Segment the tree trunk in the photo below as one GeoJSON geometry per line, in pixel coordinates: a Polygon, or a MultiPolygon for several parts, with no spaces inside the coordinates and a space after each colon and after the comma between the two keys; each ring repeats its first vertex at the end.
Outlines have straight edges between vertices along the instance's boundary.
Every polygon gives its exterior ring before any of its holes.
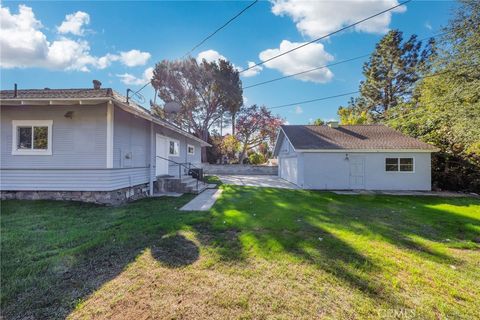
{"type": "MultiPolygon", "coordinates": [[[[202,163],[207,162],[207,147],[201,147],[201,161],[202,163]]],[[[208,130],[204,130],[201,132],[201,136],[204,141],[208,142],[208,130]]]]}
{"type": "Polygon", "coordinates": [[[232,134],[234,137],[235,133],[235,113],[232,113],[232,134]]]}
{"type": "Polygon", "coordinates": [[[220,136],[224,137],[223,136],[223,112],[220,119],[220,136]]]}
{"type": "Polygon", "coordinates": [[[247,147],[245,144],[242,149],[242,151],[239,158],[239,164],[243,164],[243,159],[244,161],[245,157],[247,151],[247,147]]]}

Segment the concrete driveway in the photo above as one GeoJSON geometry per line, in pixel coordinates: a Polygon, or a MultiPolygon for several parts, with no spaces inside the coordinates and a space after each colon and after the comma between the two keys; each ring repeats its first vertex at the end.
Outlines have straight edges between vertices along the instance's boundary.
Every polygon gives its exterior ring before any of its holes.
{"type": "Polygon", "coordinates": [[[225,184],[237,185],[244,186],[267,187],[277,188],[294,189],[298,189],[297,186],[287,181],[282,179],[277,176],[269,175],[217,175],[220,180],[225,184]]]}

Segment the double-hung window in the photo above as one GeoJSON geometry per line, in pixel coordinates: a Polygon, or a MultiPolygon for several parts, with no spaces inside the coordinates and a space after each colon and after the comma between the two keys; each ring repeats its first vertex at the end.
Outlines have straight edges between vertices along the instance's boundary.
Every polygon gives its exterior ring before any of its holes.
{"type": "Polygon", "coordinates": [[[179,142],[175,140],[169,140],[169,155],[174,156],[179,156],[179,142]]]}
{"type": "Polygon", "coordinates": [[[53,120],[12,120],[12,155],[52,155],[52,128],[53,120]]]}
{"type": "Polygon", "coordinates": [[[385,161],[385,170],[388,172],[413,172],[414,170],[414,159],[410,157],[406,157],[404,158],[386,158],[385,161]]]}

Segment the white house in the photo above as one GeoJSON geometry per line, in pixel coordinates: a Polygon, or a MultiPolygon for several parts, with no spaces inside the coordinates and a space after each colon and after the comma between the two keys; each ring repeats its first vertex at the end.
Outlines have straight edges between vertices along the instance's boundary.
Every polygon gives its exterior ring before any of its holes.
{"type": "Polygon", "coordinates": [[[159,118],[150,112],[109,88],[98,87],[90,89],[51,89],[1,90],[0,96],[1,131],[0,150],[0,189],[2,198],[31,199],[58,199],[88,201],[102,203],[118,203],[155,194],[153,189],[183,188],[188,191],[200,192],[199,185],[188,173],[201,164],[201,148],[210,145],[197,137],[159,118]]]}
{"type": "Polygon", "coordinates": [[[274,151],[274,156],[278,157],[280,177],[305,189],[334,190],[353,190],[357,189],[372,190],[431,190],[431,153],[439,150],[435,147],[382,125],[343,125],[333,122],[328,125],[317,126],[313,125],[285,125],[280,128],[274,151]]]}

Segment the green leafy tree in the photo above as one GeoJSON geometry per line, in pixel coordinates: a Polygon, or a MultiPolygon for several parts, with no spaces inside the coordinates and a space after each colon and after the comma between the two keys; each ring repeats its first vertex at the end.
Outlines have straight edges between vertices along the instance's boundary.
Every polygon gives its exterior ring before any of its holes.
{"type": "Polygon", "coordinates": [[[226,87],[230,89],[221,91],[222,99],[224,102],[224,108],[230,116],[230,121],[232,128],[232,135],[235,135],[235,119],[237,114],[240,110],[243,105],[243,93],[242,84],[239,78],[239,74],[232,64],[224,60],[219,60],[219,81],[226,87]]]}
{"type": "Polygon", "coordinates": [[[342,114],[345,122],[352,123],[359,123],[381,121],[390,109],[410,99],[417,80],[430,69],[431,62],[435,55],[435,43],[433,39],[429,40],[425,47],[420,40],[419,42],[416,35],[412,35],[408,40],[404,41],[402,32],[398,30],[391,30],[380,40],[370,58],[363,66],[363,74],[365,78],[360,85],[360,98],[352,99],[347,107],[342,107],[342,114]],[[344,110],[348,108],[353,110],[344,110]]]}
{"type": "Polygon", "coordinates": [[[439,53],[434,62],[435,73],[419,82],[410,101],[399,105],[388,112],[388,124],[410,135],[434,144],[441,149],[440,153],[434,155],[432,168],[434,180],[439,187],[449,189],[463,189],[480,191],[480,33],[480,3],[476,1],[461,1],[455,16],[444,30],[446,33],[440,42],[439,53]]]}
{"type": "Polygon", "coordinates": [[[347,107],[339,107],[337,113],[340,118],[340,123],[344,125],[351,125],[364,124],[370,121],[368,112],[363,99],[359,98],[351,98],[347,107]]]}
{"type": "MultiPolygon", "coordinates": [[[[186,130],[207,141],[210,128],[227,112],[231,112],[243,104],[242,93],[242,85],[237,71],[228,61],[210,62],[203,60],[200,64],[193,58],[179,61],[170,61],[164,60],[157,64],[153,73],[152,84],[157,91],[160,98],[165,102],[178,102],[181,106],[180,112],[174,115],[169,115],[169,119],[173,121],[186,130]]],[[[202,162],[207,160],[206,149],[202,147],[202,162]]]]}
{"type": "Polygon", "coordinates": [[[264,106],[260,107],[256,105],[252,105],[251,107],[242,109],[237,119],[237,131],[236,136],[242,146],[239,161],[242,164],[248,151],[256,148],[265,142],[273,145],[278,130],[283,121],[279,116],[274,115],[264,106]]]}
{"type": "Polygon", "coordinates": [[[320,118],[318,118],[314,120],[309,124],[313,125],[320,126],[325,124],[325,122],[320,118]]]}
{"type": "Polygon", "coordinates": [[[230,161],[236,158],[237,155],[240,150],[240,143],[238,139],[233,135],[228,134],[222,138],[221,148],[222,154],[226,156],[230,161]]]}

